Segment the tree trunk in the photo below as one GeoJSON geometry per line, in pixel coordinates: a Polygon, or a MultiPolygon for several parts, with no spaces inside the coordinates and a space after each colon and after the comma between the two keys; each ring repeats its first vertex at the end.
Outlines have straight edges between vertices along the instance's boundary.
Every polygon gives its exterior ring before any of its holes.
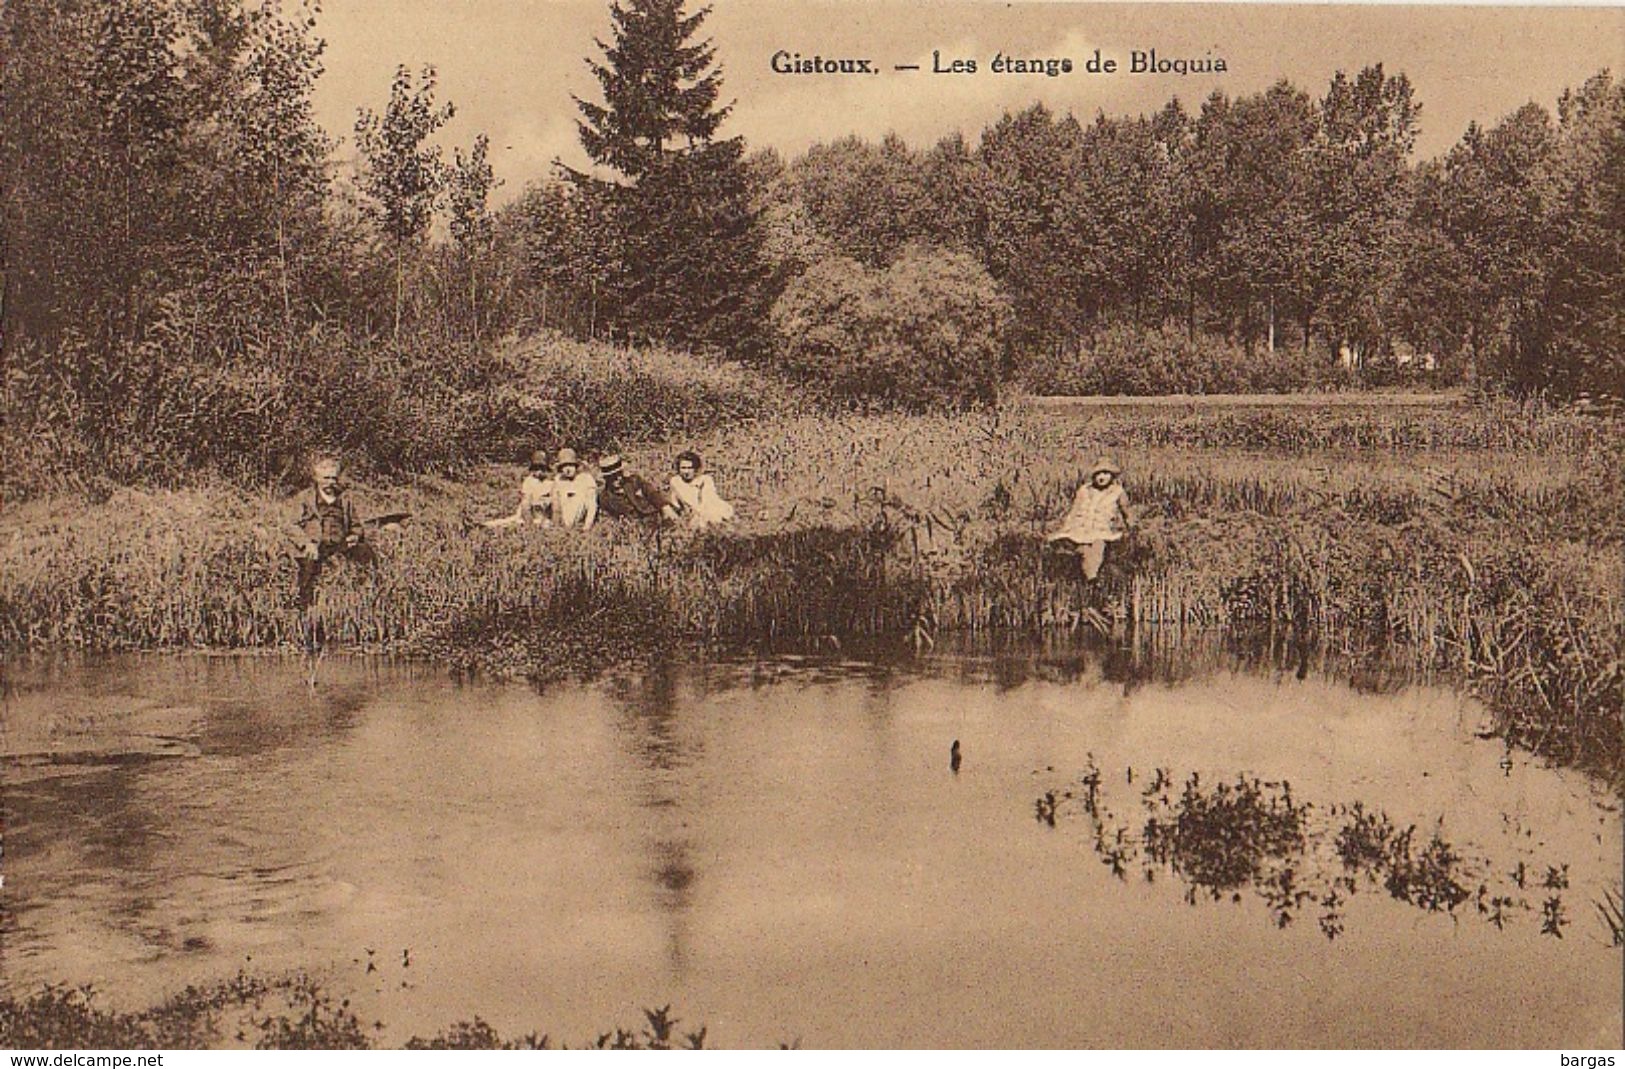
{"type": "Polygon", "coordinates": [[[396,244],[396,297],[395,304],[393,338],[398,342],[402,312],[404,284],[403,242],[397,239],[396,244]]]}
{"type": "Polygon", "coordinates": [[[285,226],[284,218],[285,214],[283,199],[280,187],[280,158],[274,162],[273,179],[273,193],[276,203],[276,222],[278,254],[285,331],[291,327],[291,302],[286,251],[285,226]]]}

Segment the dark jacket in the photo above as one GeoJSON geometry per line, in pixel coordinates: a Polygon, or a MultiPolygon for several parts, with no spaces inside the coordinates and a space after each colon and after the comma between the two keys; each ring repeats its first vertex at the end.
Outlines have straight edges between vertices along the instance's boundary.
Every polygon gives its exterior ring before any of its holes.
{"type": "Polygon", "coordinates": [[[351,533],[363,536],[363,526],[355,513],[354,505],[341,490],[331,503],[323,501],[318,493],[313,490],[302,496],[298,517],[293,522],[288,533],[297,545],[314,542],[321,546],[341,545],[351,533]]]}
{"type": "Polygon", "coordinates": [[[598,505],[600,514],[615,518],[654,519],[660,516],[664,500],[661,494],[649,483],[638,475],[626,474],[615,480],[606,480],[599,494],[598,505]]]}

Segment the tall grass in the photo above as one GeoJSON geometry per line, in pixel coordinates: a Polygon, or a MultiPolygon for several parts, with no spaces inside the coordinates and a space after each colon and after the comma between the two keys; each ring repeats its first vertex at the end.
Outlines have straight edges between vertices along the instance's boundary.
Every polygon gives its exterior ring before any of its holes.
{"type": "Polygon", "coordinates": [[[481,456],[517,458],[538,447],[592,449],[703,433],[725,423],[735,423],[784,412],[793,404],[779,382],[743,365],[703,358],[676,350],[622,347],[600,342],[580,342],[552,332],[509,341],[497,351],[497,387],[489,398],[488,425],[496,449],[481,456]]]}
{"type": "MultiPolygon", "coordinates": [[[[1215,446],[1170,446],[1171,427],[1198,434],[1183,412],[1066,419],[1017,409],[965,418],[784,416],[770,425],[726,421],[697,442],[742,516],[732,531],[702,536],[608,526],[584,538],[537,530],[462,534],[458,514],[508,511],[516,470],[454,484],[427,480],[370,489],[375,503],[416,513],[406,530],[380,538],[387,562],[375,572],[334,569],[314,615],[324,642],[419,651],[467,668],[540,676],[579,670],[678,643],[843,642],[867,637],[926,643],[941,635],[1034,632],[1075,623],[1084,612],[1167,629],[1245,626],[1354,654],[1381,650],[1473,680],[1494,703],[1512,739],[1570,761],[1618,769],[1624,762],[1620,657],[1625,449],[1603,424],[1532,410],[1312,413],[1292,421],[1309,427],[1268,454],[1231,446],[1233,427],[1220,423],[1215,446]],[[1097,452],[1110,449],[1125,466],[1128,496],[1142,519],[1132,537],[1113,547],[1100,583],[1083,590],[1073,560],[1046,555],[1042,542],[1097,452]],[[1401,440],[1450,446],[1324,446],[1324,442],[1401,440]]],[[[291,608],[292,565],[275,531],[276,503],[218,486],[183,492],[119,492],[99,507],[44,501],[9,510],[0,528],[0,641],[7,647],[287,647],[310,641],[309,623],[291,608]]],[[[641,445],[627,450],[634,471],[663,472],[674,447],[641,445]]]]}

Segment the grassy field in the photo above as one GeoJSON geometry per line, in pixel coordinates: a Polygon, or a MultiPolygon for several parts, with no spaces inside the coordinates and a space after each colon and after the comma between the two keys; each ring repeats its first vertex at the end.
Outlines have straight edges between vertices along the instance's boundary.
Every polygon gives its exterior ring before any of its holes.
{"type": "MultiPolygon", "coordinates": [[[[841,644],[864,638],[927,645],[945,633],[981,636],[1072,627],[1085,607],[1127,626],[1261,628],[1286,641],[1393,657],[1469,679],[1492,702],[1507,736],[1518,744],[1617,776],[1623,764],[1620,657],[1625,450],[1612,423],[1520,407],[1090,408],[1064,412],[1018,403],[995,413],[964,416],[797,416],[739,421],[694,440],[741,516],[729,532],[699,536],[605,525],[585,538],[541,530],[463,533],[462,515],[496,516],[512,509],[518,468],[490,468],[459,482],[428,479],[355,488],[366,512],[409,508],[414,520],[379,539],[387,563],[375,573],[338,570],[326,581],[317,615],[326,644],[422,653],[461,669],[548,679],[689,644],[841,644]],[[1041,540],[1098,452],[1115,454],[1142,523],[1112,551],[1100,584],[1085,594],[1070,559],[1047,556],[1041,540]]],[[[8,648],[298,647],[309,635],[291,603],[291,567],[275,529],[283,502],[220,484],[175,492],[119,490],[87,509],[83,498],[30,501],[0,515],[0,641],[8,648]]],[[[631,469],[660,477],[683,442],[626,448],[631,469]]]]}

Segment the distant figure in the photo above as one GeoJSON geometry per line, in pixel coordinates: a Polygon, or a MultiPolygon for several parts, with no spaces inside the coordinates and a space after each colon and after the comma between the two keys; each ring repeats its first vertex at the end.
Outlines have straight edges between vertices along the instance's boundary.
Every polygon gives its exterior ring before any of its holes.
{"type": "Polygon", "coordinates": [[[297,584],[296,597],[299,608],[308,609],[313,602],[316,585],[325,562],[338,557],[369,566],[376,563],[377,555],[365,541],[363,524],[357,519],[353,503],[345,496],[341,478],[342,470],[338,459],[322,456],[312,467],[313,492],[302,499],[299,513],[286,530],[297,550],[297,584]]]}
{"type": "Polygon", "coordinates": [[[1122,486],[1117,480],[1122,470],[1108,458],[1102,456],[1091,469],[1088,480],[1077,490],[1072,506],[1062,521],[1059,529],[1047,535],[1047,541],[1064,550],[1078,554],[1084,580],[1091,581],[1097,577],[1102,566],[1107,543],[1120,539],[1134,524],[1122,486]]]}
{"type": "Polygon", "coordinates": [[[695,530],[732,521],[735,514],[733,506],[719,495],[711,475],[703,473],[703,460],[694,451],[685,451],[677,457],[675,466],[676,472],[669,481],[670,500],[664,508],[665,515],[672,520],[686,524],[695,530]]]}
{"type": "Polygon", "coordinates": [[[566,528],[579,528],[584,531],[591,530],[598,512],[598,485],[594,477],[582,469],[574,449],[564,447],[558,454],[553,482],[553,519],[557,525],[566,528]]]}
{"type": "Polygon", "coordinates": [[[531,454],[528,471],[521,484],[519,506],[512,515],[485,521],[480,525],[492,529],[501,529],[530,524],[541,526],[550,526],[554,489],[554,484],[549,468],[548,455],[545,450],[537,450],[531,454]]]}
{"type": "Polygon", "coordinates": [[[951,745],[950,756],[950,770],[956,775],[959,771],[961,766],[962,760],[960,741],[955,739],[951,745]]]}
{"type": "Polygon", "coordinates": [[[622,459],[618,454],[605,454],[599,462],[599,473],[603,483],[598,495],[598,507],[601,515],[617,519],[628,519],[654,522],[660,520],[663,503],[662,496],[655,487],[642,477],[625,471],[622,459]]]}

